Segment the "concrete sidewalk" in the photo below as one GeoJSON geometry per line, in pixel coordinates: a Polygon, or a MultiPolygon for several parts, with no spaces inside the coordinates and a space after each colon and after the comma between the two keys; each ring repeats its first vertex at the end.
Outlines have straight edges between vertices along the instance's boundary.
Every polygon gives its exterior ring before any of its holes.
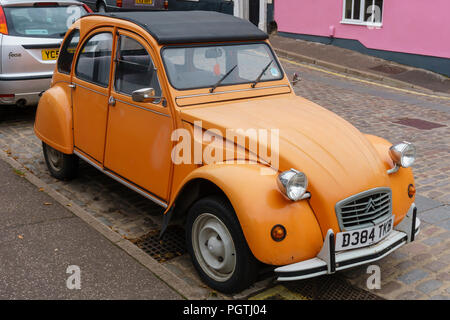
{"type": "Polygon", "coordinates": [[[181,296],[156,277],[146,268],[83,221],[46,194],[21,177],[22,173],[0,159],[0,299],[181,299],[181,296]],[[80,268],[81,289],[68,289],[66,282],[72,273],[66,273],[68,267],[74,265],[80,268]]]}
{"type": "Polygon", "coordinates": [[[284,57],[324,67],[338,72],[345,73],[377,81],[382,81],[389,85],[405,88],[414,88],[420,90],[429,90],[438,93],[450,94],[450,78],[422,69],[412,67],[381,59],[373,56],[365,55],[355,51],[338,47],[333,45],[327,45],[319,43],[285,37],[274,34],[269,39],[271,43],[280,57],[284,57]]]}

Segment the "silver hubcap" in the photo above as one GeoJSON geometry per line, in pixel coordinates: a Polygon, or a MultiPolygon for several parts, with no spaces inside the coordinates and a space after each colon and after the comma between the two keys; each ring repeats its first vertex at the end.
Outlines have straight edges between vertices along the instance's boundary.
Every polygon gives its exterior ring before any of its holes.
{"type": "Polygon", "coordinates": [[[50,164],[53,169],[57,171],[61,170],[62,164],[62,160],[63,156],[62,153],[54,149],[49,146],[47,146],[47,156],[50,164]]]}
{"type": "Polygon", "coordinates": [[[233,274],[236,264],[236,256],[234,242],[228,230],[222,221],[212,214],[204,213],[198,216],[195,220],[192,227],[192,242],[195,256],[204,272],[210,277],[217,281],[222,282],[228,280],[233,274]]]}

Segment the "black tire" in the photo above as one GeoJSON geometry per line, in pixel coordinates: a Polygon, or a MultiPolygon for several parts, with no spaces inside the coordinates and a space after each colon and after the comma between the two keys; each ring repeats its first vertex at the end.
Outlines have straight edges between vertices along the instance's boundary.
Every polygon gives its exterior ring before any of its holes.
{"type": "Polygon", "coordinates": [[[198,200],[189,210],[186,225],[186,241],[188,250],[195,268],[203,281],[211,288],[220,292],[227,293],[232,293],[239,292],[247,288],[255,282],[258,271],[258,262],[254,257],[249,248],[232,206],[227,199],[221,196],[211,196],[198,200]],[[218,219],[226,229],[231,237],[233,245],[234,254],[224,254],[225,258],[217,256],[219,266],[222,262],[230,266],[229,260],[234,266],[233,271],[229,271],[214,273],[218,270],[213,268],[205,261],[212,261],[206,258],[216,257],[207,253],[211,250],[208,242],[213,240],[220,245],[220,242],[227,243],[217,235],[217,241],[213,236],[203,243],[201,234],[210,234],[214,235],[214,233],[207,233],[207,223],[201,224],[204,219],[207,221],[216,221],[213,219],[218,219]],[[203,232],[198,232],[199,226],[203,226],[203,232]],[[200,250],[207,251],[203,256],[200,250]],[[200,246],[205,246],[201,250],[200,246]],[[216,277],[223,277],[219,279],[216,277]]]}
{"type": "Polygon", "coordinates": [[[52,176],[60,180],[70,180],[76,177],[78,172],[78,157],[72,154],[65,154],[61,152],[56,150],[43,142],[43,151],[46,164],[49,171],[52,176]]]}

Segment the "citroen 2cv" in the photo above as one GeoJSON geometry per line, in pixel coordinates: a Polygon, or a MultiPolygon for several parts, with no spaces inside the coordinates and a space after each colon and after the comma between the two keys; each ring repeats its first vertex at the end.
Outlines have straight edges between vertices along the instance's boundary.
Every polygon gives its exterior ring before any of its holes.
{"type": "Polygon", "coordinates": [[[43,143],[43,151],[50,174],[59,179],[75,178],[79,158],[164,208],[162,232],[174,219],[185,222],[186,244],[194,265],[203,281],[211,287],[222,292],[241,291],[254,283],[260,263],[273,266],[279,281],[297,280],[327,274],[380,259],[414,239],[419,230],[420,221],[416,216],[414,178],[410,167],[415,159],[415,148],[411,143],[403,142],[393,145],[380,137],[364,134],[335,114],[295,94],[288,79],[270,45],[267,35],[248,22],[231,16],[212,12],[138,12],[107,14],[93,14],[81,18],[70,27],[62,44],[51,87],[41,97],[36,114],[35,133],[43,143]]]}

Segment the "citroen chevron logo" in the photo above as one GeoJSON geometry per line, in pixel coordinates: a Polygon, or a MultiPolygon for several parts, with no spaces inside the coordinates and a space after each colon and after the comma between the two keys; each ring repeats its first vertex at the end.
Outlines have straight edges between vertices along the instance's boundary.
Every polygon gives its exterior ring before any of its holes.
{"type": "Polygon", "coordinates": [[[364,213],[368,213],[375,210],[376,208],[376,206],[373,200],[374,199],[370,199],[364,211],[364,213]]]}

